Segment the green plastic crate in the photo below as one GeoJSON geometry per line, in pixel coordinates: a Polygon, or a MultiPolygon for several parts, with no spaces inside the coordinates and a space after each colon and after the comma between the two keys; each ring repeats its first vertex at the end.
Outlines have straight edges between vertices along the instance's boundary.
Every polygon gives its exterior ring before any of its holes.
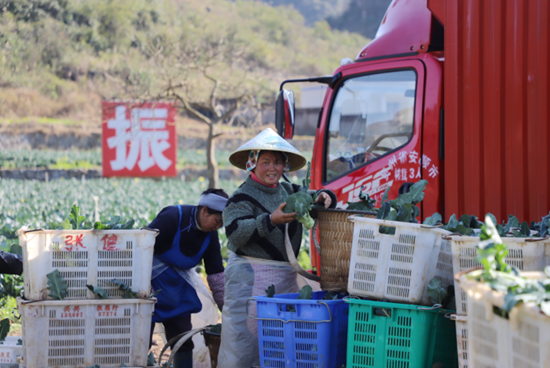
{"type": "Polygon", "coordinates": [[[348,327],[347,368],[429,368],[433,366],[440,368],[458,368],[458,363],[455,326],[455,322],[445,317],[444,314],[452,311],[437,309],[428,309],[422,306],[354,299],[347,299],[346,302],[350,304],[348,327]]]}

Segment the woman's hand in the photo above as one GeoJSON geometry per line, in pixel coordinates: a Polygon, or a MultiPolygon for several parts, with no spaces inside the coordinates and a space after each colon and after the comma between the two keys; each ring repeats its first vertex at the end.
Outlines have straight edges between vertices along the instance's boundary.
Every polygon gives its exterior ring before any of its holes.
{"type": "Polygon", "coordinates": [[[315,202],[321,204],[323,204],[325,208],[329,208],[332,202],[332,200],[330,196],[325,192],[322,192],[318,194],[318,195],[315,202]]]}
{"type": "Polygon", "coordinates": [[[296,218],[296,212],[290,213],[284,213],[282,210],[286,204],[286,202],[280,205],[270,216],[272,224],[276,225],[289,223],[295,220],[296,218]]]}

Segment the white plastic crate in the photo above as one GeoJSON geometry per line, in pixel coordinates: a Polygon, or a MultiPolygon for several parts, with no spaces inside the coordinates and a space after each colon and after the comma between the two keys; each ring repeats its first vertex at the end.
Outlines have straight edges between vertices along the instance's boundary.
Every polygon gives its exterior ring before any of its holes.
{"type": "MultiPolygon", "coordinates": [[[[506,263],[517,268],[522,271],[542,271],[546,265],[550,265],[550,238],[502,238],[503,242],[507,245],[509,253],[506,259],[506,263]]],[[[452,261],[453,269],[455,274],[472,268],[481,267],[481,264],[474,261],[477,254],[476,246],[480,241],[480,237],[456,236],[444,236],[442,247],[446,247],[450,244],[452,251],[452,261]]],[[[454,283],[455,287],[456,309],[457,313],[461,315],[467,315],[467,295],[460,287],[459,283],[455,280],[454,283]]]]}
{"type": "Polygon", "coordinates": [[[466,316],[454,315],[451,319],[455,320],[456,332],[456,337],[458,357],[459,368],[468,368],[467,343],[468,339],[467,318],[466,316]]]}
{"type": "Polygon", "coordinates": [[[122,363],[129,367],[145,367],[147,363],[152,313],[154,308],[155,299],[123,299],[40,301],[33,302],[17,298],[18,313],[22,316],[23,347],[24,365],[28,368],[88,367],[96,364],[102,367],[120,367],[122,363]]]}
{"type": "Polygon", "coordinates": [[[23,349],[22,345],[17,345],[18,341],[22,339],[20,336],[7,336],[2,344],[0,344],[0,368],[19,368],[19,364],[18,360],[23,354],[23,349]]]}
{"type": "MultiPolygon", "coordinates": [[[[23,358],[21,356],[19,365],[16,367],[21,368],[27,368],[26,364],[25,363],[23,358]]],[[[159,365],[153,365],[155,366],[137,367],[126,367],[129,368],[162,368],[159,365]]],[[[163,368],[165,368],[166,367],[162,367],[163,368]]],[[[81,367],[76,367],[79,368],[81,367]]]]}
{"type": "MultiPolygon", "coordinates": [[[[25,363],[23,358],[21,357],[19,365],[18,364],[17,368],[27,368],[26,364],[25,363]]],[[[158,365],[153,365],[155,366],[150,366],[132,367],[126,367],[129,368],[160,368],[162,367],[158,365]]],[[[78,367],[76,368],[81,368],[79,367],[78,367]]],[[[164,367],[163,367],[162,368],[166,368],[164,367]]],[[[74,368],[73,366],[72,368],[74,368]]]]}
{"type": "Polygon", "coordinates": [[[348,285],[348,292],[353,295],[363,296],[378,299],[385,299],[396,302],[404,302],[414,304],[433,305],[426,292],[429,281],[435,277],[441,279],[443,288],[453,283],[451,248],[441,248],[442,236],[450,234],[446,230],[416,224],[374,219],[356,216],[348,217],[354,224],[354,229],[348,285]],[[394,235],[380,234],[380,226],[392,227],[396,229],[394,235]]]}
{"type": "MultiPolygon", "coordinates": [[[[521,304],[513,308],[508,318],[504,318],[500,315],[494,312],[494,307],[500,307],[504,305],[504,294],[491,290],[486,284],[468,280],[463,275],[460,279],[460,283],[468,295],[468,307],[469,313],[467,317],[468,337],[468,360],[472,367],[527,368],[550,368],[550,318],[541,313],[540,309],[532,303],[521,304]]],[[[547,278],[541,274],[540,278],[547,278]]]]}
{"type": "Polygon", "coordinates": [[[155,238],[158,232],[152,229],[132,230],[36,230],[26,231],[22,229],[18,232],[23,253],[24,291],[25,299],[36,300],[48,299],[47,274],[57,269],[66,281],[68,286],[68,299],[95,299],[94,294],[86,288],[86,284],[103,288],[111,298],[121,297],[122,291],[110,280],[117,279],[125,283],[142,297],[147,297],[150,293],[150,282],[155,238]]]}

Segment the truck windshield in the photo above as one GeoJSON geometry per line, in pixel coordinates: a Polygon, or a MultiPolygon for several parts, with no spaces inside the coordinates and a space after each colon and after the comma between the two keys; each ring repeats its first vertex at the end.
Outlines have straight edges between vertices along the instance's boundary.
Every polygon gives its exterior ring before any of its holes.
{"type": "Polygon", "coordinates": [[[402,70],[398,71],[365,75],[346,80],[338,90],[332,109],[328,131],[328,142],[326,154],[326,165],[325,182],[333,180],[367,163],[386,155],[407,143],[411,138],[413,130],[415,95],[416,97],[416,73],[412,70],[402,70]]]}

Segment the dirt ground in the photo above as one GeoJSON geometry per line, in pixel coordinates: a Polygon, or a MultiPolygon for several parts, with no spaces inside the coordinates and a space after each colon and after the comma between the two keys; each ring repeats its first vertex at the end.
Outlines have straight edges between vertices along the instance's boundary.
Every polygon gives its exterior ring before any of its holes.
{"type": "MultiPolygon", "coordinates": [[[[203,335],[200,333],[195,335],[193,339],[195,344],[193,368],[211,368],[211,362],[208,348],[205,344],[203,335]]],[[[161,333],[154,333],[153,338],[153,344],[150,350],[155,356],[155,361],[157,365],[160,365],[167,362],[171,353],[170,348],[167,348],[162,357],[159,364],[159,356],[162,350],[165,345],[161,333]]]]}
{"type": "MultiPolygon", "coordinates": [[[[10,122],[6,122],[0,119],[0,132],[16,134],[22,134],[34,132],[41,132],[46,136],[50,134],[59,135],[69,133],[84,135],[89,135],[93,133],[101,134],[101,125],[97,124],[82,122],[77,122],[69,124],[62,122],[44,122],[40,122],[41,119],[29,117],[18,121],[10,122]]],[[[190,138],[194,138],[205,139],[208,134],[208,125],[187,117],[177,116],[176,119],[177,132],[185,132],[185,137],[190,138]]],[[[267,127],[275,128],[274,124],[255,127],[238,127],[223,125],[218,127],[218,132],[224,133],[223,137],[229,140],[232,136],[237,137],[252,137],[267,127]]]]}
{"type": "MultiPolygon", "coordinates": [[[[155,333],[153,336],[153,344],[150,350],[154,355],[155,356],[155,360],[158,364],[159,360],[159,356],[164,346],[165,345],[162,337],[160,333],[155,333]]],[[[170,348],[168,348],[164,353],[161,360],[161,364],[167,361],[169,357],[171,352],[170,348]]]]}

